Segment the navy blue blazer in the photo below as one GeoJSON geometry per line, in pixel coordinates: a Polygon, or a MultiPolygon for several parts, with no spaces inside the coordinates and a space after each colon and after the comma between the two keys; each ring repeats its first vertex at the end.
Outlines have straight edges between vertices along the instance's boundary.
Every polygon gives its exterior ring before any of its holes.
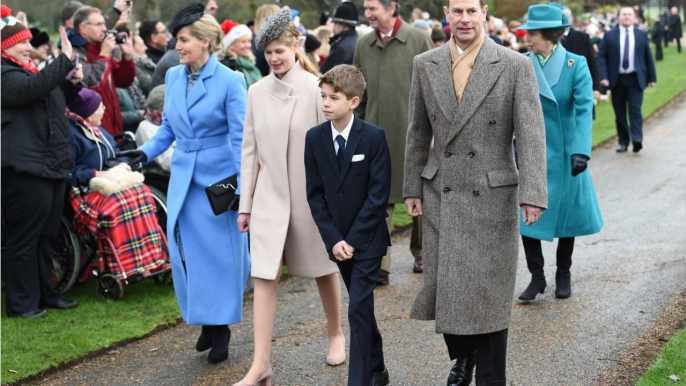
{"type": "Polygon", "coordinates": [[[354,116],[354,121],[346,145],[345,160],[341,171],[336,157],[330,120],[307,131],[305,146],[305,161],[307,197],[313,218],[329,253],[329,258],[336,263],[332,250],[338,242],[344,240],[355,249],[353,259],[359,260],[383,257],[391,244],[389,232],[385,220],[388,215],[386,210],[391,188],[391,160],[388,145],[383,130],[354,116]],[[354,154],[363,160],[352,162],[354,154]]]}
{"type": "MultiPolygon", "coordinates": [[[[598,56],[598,65],[601,80],[609,80],[610,86],[610,90],[614,88],[618,80],[622,54],[620,51],[620,29],[617,27],[606,33],[600,45],[598,56]]],[[[649,40],[646,32],[634,27],[635,52],[634,63],[640,88],[645,89],[650,82],[657,82],[654,62],[649,44],[649,40]]]]}

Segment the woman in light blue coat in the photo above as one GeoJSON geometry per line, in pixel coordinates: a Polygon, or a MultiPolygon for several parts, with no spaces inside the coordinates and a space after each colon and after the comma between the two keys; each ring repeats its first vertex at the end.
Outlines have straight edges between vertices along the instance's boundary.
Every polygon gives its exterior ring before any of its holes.
{"type": "Polygon", "coordinates": [[[173,35],[179,40],[176,46],[181,58],[181,65],[170,69],[166,75],[166,91],[163,121],[156,136],[137,150],[119,153],[149,162],[168,149],[175,139],[176,145],[171,164],[171,178],[168,191],[168,239],[176,294],[183,319],[190,325],[203,325],[196,347],[199,352],[209,349],[208,362],[215,363],[228,359],[229,324],[241,322],[243,291],[250,269],[247,239],[237,228],[237,211],[229,210],[215,217],[204,188],[241,171],[241,149],[247,90],[243,76],[221,65],[212,53],[221,48],[222,32],[215,19],[208,15],[203,17],[204,8],[195,4],[180,11],[173,23],[173,35]]]}
{"type": "Polygon", "coordinates": [[[537,223],[527,226],[522,222],[520,228],[528,267],[533,277],[527,289],[520,296],[520,300],[532,300],[545,289],[544,260],[541,247],[541,240],[551,241],[558,237],[556,284],[555,297],[568,298],[571,294],[571,277],[570,270],[575,237],[593,234],[601,230],[603,223],[587,164],[591,157],[592,143],[592,111],[594,102],[591,76],[585,58],[568,52],[559,42],[569,25],[563,18],[560,8],[547,5],[537,5],[529,8],[527,24],[519,28],[529,31],[525,38],[530,50],[529,56],[535,70],[546,127],[547,183],[548,191],[548,208],[537,223]]]}

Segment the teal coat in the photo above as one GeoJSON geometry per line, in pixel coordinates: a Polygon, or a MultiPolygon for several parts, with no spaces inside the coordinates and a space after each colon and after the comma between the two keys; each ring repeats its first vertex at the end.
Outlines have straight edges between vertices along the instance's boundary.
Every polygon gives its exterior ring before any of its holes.
{"type": "Polygon", "coordinates": [[[536,74],[540,98],[545,122],[546,137],[548,208],[537,223],[527,227],[522,221],[520,228],[521,235],[536,239],[552,241],[553,238],[582,236],[596,233],[601,230],[603,223],[589,169],[575,177],[571,176],[571,155],[580,154],[591,157],[592,143],[592,119],[593,99],[592,79],[585,58],[568,52],[560,44],[543,68],[534,54],[529,55],[536,74]]]}

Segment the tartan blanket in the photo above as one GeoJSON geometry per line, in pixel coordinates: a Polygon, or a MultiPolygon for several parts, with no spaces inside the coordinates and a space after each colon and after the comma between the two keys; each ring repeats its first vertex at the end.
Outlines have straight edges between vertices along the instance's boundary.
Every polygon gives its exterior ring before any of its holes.
{"type": "Polygon", "coordinates": [[[122,264],[120,267],[110,250],[106,248],[107,265],[112,273],[123,281],[125,272],[127,277],[160,267],[166,260],[161,233],[158,226],[154,200],[150,191],[144,184],[138,184],[108,196],[92,191],[84,195],[78,187],[73,187],[70,193],[70,202],[75,212],[73,223],[74,230],[82,234],[92,234],[109,237],[122,264]]]}

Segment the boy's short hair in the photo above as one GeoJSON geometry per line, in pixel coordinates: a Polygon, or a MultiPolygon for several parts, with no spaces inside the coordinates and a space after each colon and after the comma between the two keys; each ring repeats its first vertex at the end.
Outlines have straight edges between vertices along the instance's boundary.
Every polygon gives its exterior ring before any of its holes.
{"type": "Polygon", "coordinates": [[[333,87],[335,92],[341,92],[346,95],[347,99],[351,99],[356,96],[361,99],[366,87],[366,82],[362,73],[354,66],[345,64],[341,64],[334,67],[322,76],[319,81],[319,88],[324,84],[327,84],[333,87]]]}

